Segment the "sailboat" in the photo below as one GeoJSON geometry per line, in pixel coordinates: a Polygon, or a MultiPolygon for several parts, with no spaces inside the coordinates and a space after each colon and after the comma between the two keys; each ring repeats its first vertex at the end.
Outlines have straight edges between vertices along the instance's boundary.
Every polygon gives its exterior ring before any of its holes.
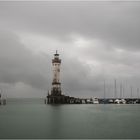
{"type": "Polygon", "coordinates": [[[93,104],[99,104],[99,102],[98,98],[94,97],[93,100],[93,104]]]}
{"type": "Polygon", "coordinates": [[[126,100],[122,98],[122,94],[124,94],[124,88],[122,84],[120,84],[120,103],[122,104],[126,104],[126,100]]]}
{"type": "MultiPolygon", "coordinates": [[[[115,99],[114,103],[117,104],[126,104],[126,100],[122,98],[122,94],[124,90],[124,86],[123,88],[122,84],[120,84],[120,98],[119,99],[115,99]]],[[[115,97],[116,95],[116,79],[115,81],[115,97]]]]}

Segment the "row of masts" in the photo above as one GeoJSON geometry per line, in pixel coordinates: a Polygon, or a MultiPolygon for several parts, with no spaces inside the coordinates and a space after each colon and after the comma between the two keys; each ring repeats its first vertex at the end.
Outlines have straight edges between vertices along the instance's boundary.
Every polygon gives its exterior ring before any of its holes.
{"type": "MultiPolygon", "coordinates": [[[[117,81],[115,78],[114,83],[114,97],[112,97],[116,99],[117,98],[125,98],[124,94],[127,93],[126,95],[127,95],[127,98],[136,98],[140,98],[139,95],[139,88],[138,87],[134,88],[133,86],[130,85],[126,88],[125,88],[123,83],[120,83],[119,86],[119,96],[117,96],[118,94],[117,95],[118,92],[117,81]],[[133,96],[134,94],[133,95],[134,91],[133,93],[134,90],[135,89],[136,92],[135,97],[133,96]],[[128,94],[129,92],[130,94],[129,96],[128,94]]],[[[106,80],[104,80],[104,95],[103,95],[105,99],[107,95],[107,88],[106,90],[107,87],[106,80]]],[[[109,87],[108,88],[109,90],[109,87]]]]}

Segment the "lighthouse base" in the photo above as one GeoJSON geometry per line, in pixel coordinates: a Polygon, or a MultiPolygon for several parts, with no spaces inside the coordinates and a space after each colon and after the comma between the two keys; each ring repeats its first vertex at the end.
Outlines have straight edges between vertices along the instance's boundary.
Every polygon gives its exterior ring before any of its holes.
{"type": "Polygon", "coordinates": [[[69,96],[61,95],[48,95],[47,98],[47,103],[50,104],[70,104],[70,97],[69,96]]]}

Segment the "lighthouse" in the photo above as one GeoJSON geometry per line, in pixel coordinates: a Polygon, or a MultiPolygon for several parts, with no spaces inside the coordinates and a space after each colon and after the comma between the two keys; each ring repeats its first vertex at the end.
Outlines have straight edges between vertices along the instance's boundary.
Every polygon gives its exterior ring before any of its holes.
{"type": "Polygon", "coordinates": [[[61,88],[60,77],[60,71],[61,59],[59,59],[59,55],[57,51],[57,49],[55,55],[54,53],[54,58],[52,59],[53,73],[53,79],[52,84],[51,95],[57,96],[61,96],[62,94],[61,88]]]}
{"type": "Polygon", "coordinates": [[[57,51],[56,52],[52,60],[52,72],[53,76],[52,81],[52,86],[50,91],[48,92],[47,101],[48,104],[58,104],[67,103],[67,101],[68,97],[62,94],[61,86],[60,77],[60,73],[61,59],[60,60],[59,55],[57,51]]]}
{"type": "Polygon", "coordinates": [[[57,51],[56,52],[53,57],[52,62],[52,74],[53,72],[52,85],[51,90],[48,91],[47,99],[46,97],[44,101],[44,102],[48,104],[64,104],[77,103],[81,103],[81,100],[78,98],[76,98],[64,95],[63,93],[62,95],[61,85],[60,78],[60,74],[61,58],[60,60],[59,55],[57,51]]]}

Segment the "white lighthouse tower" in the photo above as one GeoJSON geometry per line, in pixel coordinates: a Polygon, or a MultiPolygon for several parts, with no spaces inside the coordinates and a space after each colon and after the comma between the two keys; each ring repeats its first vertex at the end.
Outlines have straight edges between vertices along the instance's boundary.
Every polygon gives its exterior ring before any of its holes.
{"type": "MultiPolygon", "coordinates": [[[[54,55],[54,58],[52,59],[53,73],[53,79],[52,84],[51,93],[48,92],[47,100],[47,104],[69,104],[71,99],[71,97],[63,95],[62,93],[60,79],[60,71],[61,59],[59,59],[59,55],[57,51],[56,52],[54,55]]],[[[46,99],[45,102],[46,104],[46,99]]],[[[73,97],[72,99],[74,99],[73,97]]]]}
{"type": "Polygon", "coordinates": [[[52,84],[51,95],[57,96],[62,95],[61,89],[60,76],[60,71],[61,59],[59,59],[59,54],[57,53],[57,49],[55,55],[54,53],[54,58],[52,59],[53,71],[53,80],[52,84]]]}

